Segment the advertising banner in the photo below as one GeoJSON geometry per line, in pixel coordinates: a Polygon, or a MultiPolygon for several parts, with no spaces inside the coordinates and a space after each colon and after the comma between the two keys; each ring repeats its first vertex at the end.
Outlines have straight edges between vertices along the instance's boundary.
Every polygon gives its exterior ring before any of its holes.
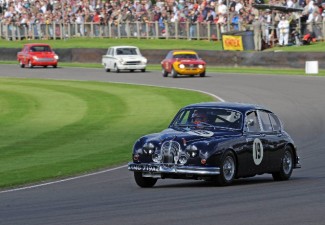
{"type": "Polygon", "coordinates": [[[242,36],[224,35],[222,35],[223,49],[226,50],[239,51],[243,51],[244,49],[243,45],[242,36]]]}

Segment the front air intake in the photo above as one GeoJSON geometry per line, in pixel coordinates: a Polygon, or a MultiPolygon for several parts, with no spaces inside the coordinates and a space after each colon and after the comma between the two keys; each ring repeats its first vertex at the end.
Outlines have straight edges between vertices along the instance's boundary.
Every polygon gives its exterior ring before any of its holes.
{"type": "Polygon", "coordinates": [[[178,142],[174,141],[167,141],[163,143],[161,148],[162,156],[162,162],[165,163],[177,163],[177,162],[179,158],[179,153],[181,149],[180,145],[178,142]]]}

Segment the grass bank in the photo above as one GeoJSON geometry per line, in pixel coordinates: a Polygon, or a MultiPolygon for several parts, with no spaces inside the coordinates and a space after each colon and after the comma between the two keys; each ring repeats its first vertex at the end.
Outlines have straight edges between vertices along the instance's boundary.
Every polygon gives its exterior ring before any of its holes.
{"type": "Polygon", "coordinates": [[[58,81],[31,79],[16,79],[0,78],[0,184],[1,188],[19,185],[78,174],[96,170],[107,167],[123,164],[131,160],[131,149],[136,139],[145,134],[159,131],[166,128],[174,115],[182,106],[197,102],[215,100],[210,96],[191,91],[154,87],[94,82],[58,81]]]}
{"type": "MultiPolygon", "coordinates": [[[[189,40],[161,39],[136,39],[128,38],[120,39],[98,38],[72,38],[74,39],[58,40],[33,40],[11,41],[0,39],[0,48],[21,48],[23,44],[30,43],[47,43],[51,45],[54,49],[59,48],[101,48],[106,49],[111,46],[118,45],[133,45],[137,46],[141,49],[182,49],[205,50],[214,50],[219,51],[223,50],[221,41],[195,40],[187,41],[189,40]]],[[[277,47],[267,49],[263,51],[275,51],[298,52],[325,52],[325,42],[317,42],[309,45],[299,46],[277,47]]]]}

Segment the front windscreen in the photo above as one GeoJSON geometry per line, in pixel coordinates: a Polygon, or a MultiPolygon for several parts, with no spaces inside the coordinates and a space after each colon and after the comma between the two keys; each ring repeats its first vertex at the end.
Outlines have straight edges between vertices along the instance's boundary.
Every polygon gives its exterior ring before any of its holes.
{"type": "Polygon", "coordinates": [[[183,53],[185,54],[176,54],[172,57],[174,58],[183,59],[198,59],[197,55],[195,54],[189,54],[183,53]]]}
{"type": "Polygon", "coordinates": [[[176,117],[170,127],[176,128],[178,127],[182,128],[186,127],[188,129],[195,129],[198,127],[201,129],[213,130],[222,129],[235,129],[237,130],[242,129],[242,125],[243,117],[241,112],[229,109],[217,108],[191,108],[181,111],[176,117]]]}
{"type": "Polygon", "coordinates": [[[136,48],[120,48],[116,50],[117,55],[138,55],[136,48]]]}

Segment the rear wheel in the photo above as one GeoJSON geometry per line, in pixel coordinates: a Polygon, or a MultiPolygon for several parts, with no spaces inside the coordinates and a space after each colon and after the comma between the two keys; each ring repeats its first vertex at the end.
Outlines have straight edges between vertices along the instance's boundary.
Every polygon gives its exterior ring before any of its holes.
{"type": "Polygon", "coordinates": [[[52,68],[57,68],[57,64],[52,66],[54,67],[52,68]]]}
{"type": "Polygon", "coordinates": [[[25,63],[24,65],[21,59],[19,62],[20,67],[23,68],[25,67],[25,63]]]}
{"type": "Polygon", "coordinates": [[[106,65],[105,63],[104,66],[106,72],[110,72],[110,70],[106,65]]]}
{"type": "Polygon", "coordinates": [[[141,69],[141,72],[146,72],[146,69],[141,69]]]}
{"type": "Polygon", "coordinates": [[[235,179],[236,169],[236,159],[233,152],[229,151],[225,153],[222,159],[220,167],[220,175],[217,176],[216,180],[216,184],[222,186],[230,185],[233,181],[235,179]]]}
{"type": "Polygon", "coordinates": [[[164,69],[162,69],[162,75],[163,77],[167,77],[168,76],[168,72],[164,69]]]}
{"type": "Polygon", "coordinates": [[[157,180],[156,178],[144,177],[142,176],[142,172],[134,172],[134,177],[137,184],[139,186],[143,188],[153,187],[156,184],[157,180]]]}
{"type": "Polygon", "coordinates": [[[276,181],[281,181],[288,180],[291,176],[293,169],[293,153],[291,147],[287,146],[285,149],[284,153],[281,160],[281,164],[280,171],[278,172],[272,173],[273,179],[276,181]]]}

